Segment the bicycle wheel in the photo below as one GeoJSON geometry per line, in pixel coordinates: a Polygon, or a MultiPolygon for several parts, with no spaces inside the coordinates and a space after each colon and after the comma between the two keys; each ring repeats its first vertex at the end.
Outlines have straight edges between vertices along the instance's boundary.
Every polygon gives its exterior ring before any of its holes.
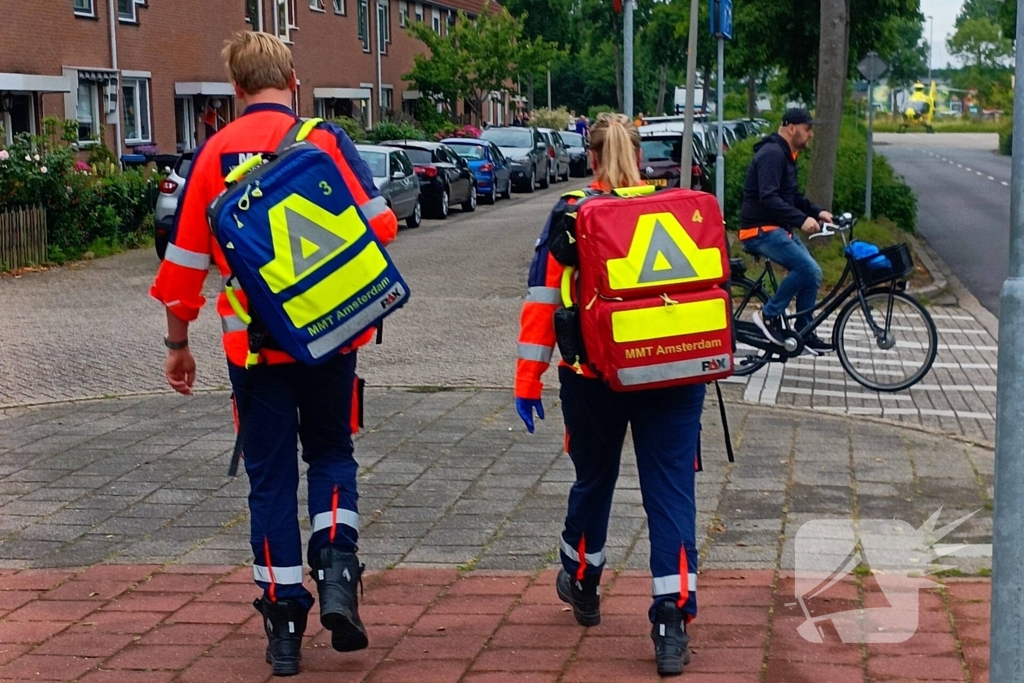
{"type": "Polygon", "coordinates": [[[865,296],[874,326],[887,330],[884,338],[879,340],[872,329],[858,298],[854,298],[843,308],[835,322],[833,339],[841,365],[851,377],[866,388],[881,392],[896,392],[910,387],[918,382],[929,372],[937,354],[937,330],[929,313],[916,299],[902,292],[892,292],[891,317],[887,327],[890,297],[889,291],[875,290],[865,296]]]}
{"type": "MultiPolygon", "coordinates": [[[[731,294],[733,313],[733,322],[745,322],[753,324],[752,319],[753,313],[761,309],[769,300],[763,288],[756,288],[756,283],[746,278],[731,280],[731,294]]],[[[747,376],[762,368],[767,362],[767,352],[759,349],[738,343],[734,358],[734,374],[738,376],[747,376]]]]}

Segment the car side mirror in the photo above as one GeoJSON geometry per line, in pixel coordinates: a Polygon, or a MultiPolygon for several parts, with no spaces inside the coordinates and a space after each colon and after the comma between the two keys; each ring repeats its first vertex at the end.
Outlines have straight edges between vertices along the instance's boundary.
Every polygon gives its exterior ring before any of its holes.
{"type": "Polygon", "coordinates": [[[536,149],[538,149],[542,150],[546,149],[546,144],[543,142],[537,142],[536,145],[536,149]]]}
{"type": "Polygon", "coordinates": [[[393,180],[402,180],[407,177],[404,171],[400,170],[392,171],[391,178],[393,180]]]}

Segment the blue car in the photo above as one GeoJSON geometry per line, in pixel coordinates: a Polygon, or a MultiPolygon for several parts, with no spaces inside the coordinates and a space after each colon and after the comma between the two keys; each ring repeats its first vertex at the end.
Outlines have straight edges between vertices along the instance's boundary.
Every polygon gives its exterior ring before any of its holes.
{"type": "Polygon", "coordinates": [[[494,204],[499,196],[506,199],[510,198],[512,185],[511,174],[511,165],[494,143],[484,140],[469,138],[450,138],[442,141],[468,162],[476,178],[480,198],[484,203],[494,204]]]}

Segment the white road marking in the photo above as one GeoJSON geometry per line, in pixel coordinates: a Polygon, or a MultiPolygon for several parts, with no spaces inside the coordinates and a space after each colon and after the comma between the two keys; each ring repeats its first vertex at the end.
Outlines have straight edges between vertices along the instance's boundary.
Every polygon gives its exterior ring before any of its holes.
{"type": "Polygon", "coordinates": [[[1005,181],[1001,181],[1001,184],[1004,186],[1009,186],[1008,182],[1005,181]]]}
{"type": "Polygon", "coordinates": [[[987,177],[990,181],[994,181],[995,180],[993,176],[987,176],[987,177]]]}
{"type": "Polygon", "coordinates": [[[957,164],[958,169],[959,168],[963,168],[962,164],[957,164]]]}
{"type": "Polygon", "coordinates": [[[973,170],[969,167],[965,167],[967,168],[965,170],[969,172],[973,170]]]}

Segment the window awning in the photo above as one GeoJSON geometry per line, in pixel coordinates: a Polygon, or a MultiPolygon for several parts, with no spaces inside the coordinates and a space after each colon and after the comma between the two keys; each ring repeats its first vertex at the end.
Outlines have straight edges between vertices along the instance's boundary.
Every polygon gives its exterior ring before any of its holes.
{"type": "Polygon", "coordinates": [[[61,92],[66,93],[71,92],[72,88],[70,80],[63,76],[40,75],[12,73],[0,73],[0,90],[4,91],[45,92],[61,92]]]}
{"type": "Polygon", "coordinates": [[[235,94],[234,88],[230,82],[175,82],[175,95],[180,96],[220,96],[224,97],[231,96],[235,94]]]}
{"type": "Polygon", "coordinates": [[[371,89],[366,88],[314,88],[314,98],[319,99],[351,99],[355,100],[370,99],[372,95],[371,89]]]}
{"type": "Polygon", "coordinates": [[[104,84],[117,82],[117,73],[113,71],[89,69],[79,69],[77,73],[79,81],[83,81],[104,84]]]}
{"type": "Polygon", "coordinates": [[[414,90],[407,90],[403,93],[402,100],[416,100],[421,99],[421,95],[420,91],[414,90]]]}

